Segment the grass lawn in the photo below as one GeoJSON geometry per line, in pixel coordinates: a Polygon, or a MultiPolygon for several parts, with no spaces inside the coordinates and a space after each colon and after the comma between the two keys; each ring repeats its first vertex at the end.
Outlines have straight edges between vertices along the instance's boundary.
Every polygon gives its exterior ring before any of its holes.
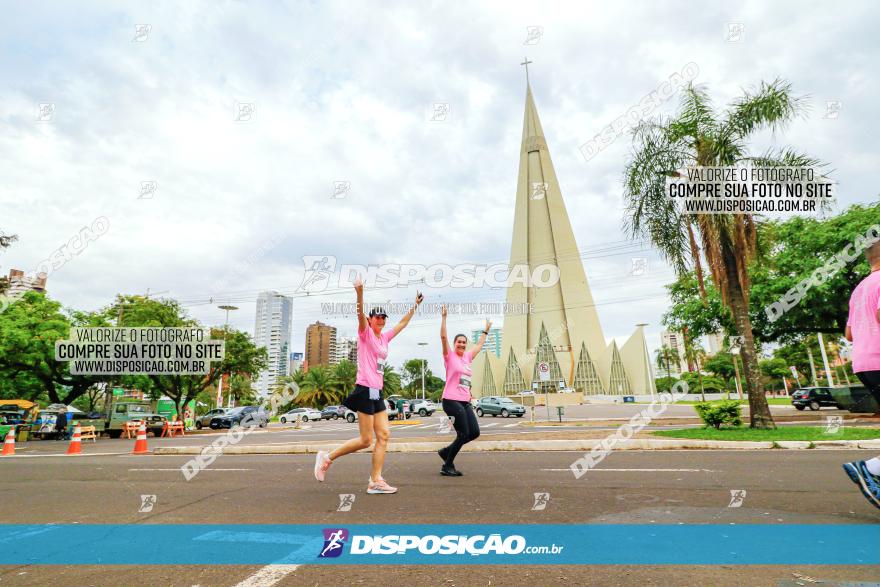
{"type": "Polygon", "coordinates": [[[857,440],[880,439],[880,428],[861,428],[849,426],[844,426],[835,434],[826,434],[824,426],[782,426],[774,430],[757,430],[746,427],[734,428],[725,428],[720,430],[700,428],[653,431],[652,435],[675,438],[715,440],[731,440],[754,441],[801,440],[805,441],[826,440],[857,440]]]}

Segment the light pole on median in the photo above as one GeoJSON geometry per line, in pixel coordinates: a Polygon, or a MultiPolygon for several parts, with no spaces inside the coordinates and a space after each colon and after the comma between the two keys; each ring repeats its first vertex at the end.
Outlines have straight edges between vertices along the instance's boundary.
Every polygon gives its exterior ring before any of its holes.
{"type": "MultiPolygon", "coordinates": [[[[425,372],[425,359],[422,359],[421,378],[421,382],[422,400],[425,400],[425,378],[424,380],[425,372]]],[[[429,344],[425,342],[419,342],[418,345],[421,346],[426,346],[429,344]]]]}
{"type": "MultiPolygon", "coordinates": [[[[228,329],[229,318],[229,314],[230,310],[236,310],[239,308],[231,305],[219,305],[218,308],[226,311],[226,318],[224,326],[224,340],[226,340],[226,336],[228,329]]],[[[216,407],[218,408],[222,407],[222,380],[223,382],[222,371],[218,380],[217,399],[217,403],[216,407]]]]}

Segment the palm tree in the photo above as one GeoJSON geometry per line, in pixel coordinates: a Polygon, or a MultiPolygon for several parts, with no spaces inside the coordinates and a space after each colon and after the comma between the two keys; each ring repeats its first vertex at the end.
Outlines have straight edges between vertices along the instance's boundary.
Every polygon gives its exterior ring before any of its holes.
{"type": "Polygon", "coordinates": [[[350,361],[343,360],[333,367],[332,376],[333,385],[340,391],[343,396],[349,395],[354,389],[356,383],[357,369],[356,365],[350,361]]]}
{"type": "Polygon", "coordinates": [[[626,227],[633,238],[647,238],[673,266],[678,275],[685,274],[691,261],[695,269],[702,298],[707,300],[700,252],[709,266],[713,281],[720,289],[723,304],[731,310],[738,335],[745,337],[742,352],[746,380],[749,384],[750,427],[755,428],[775,428],[761,383],[754,338],[748,312],[750,282],[748,264],[755,256],[757,223],[751,214],[683,214],[676,203],[666,197],[666,178],[677,176],[678,170],[690,166],[724,166],[748,161],[763,166],[817,166],[819,161],[787,149],[752,157],[748,154],[747,141],[754,132],[767,128],[774,130],[781,128],[805,110],[804,98],[792,96],[790,84],[776,80],[771,83],[762,83],[754,93],[746,92],[720,116],[714,111],[707,91],[692,85],[685,90],[679,112],[673,119],[641,123],[633,132],[633,153],[625,171],[626,227]]]}
{"type": "Polygon", "coordinates": [[[401,380],[400,375],[395,372],[394,368],[386,363],[383,368],[384,385],[383,389],[386,395],[395,394],[401,392],[401,380]]]}
{"type": "Polygon", "coordinates": [[[672,377],[670,366],[670,357],[674,351],[667,345],[662,345],[661,348],[655,350],[655,360],[658,368],[666,371],[666,377],[672,377]]]}
{"type": "Polygon", "coordinates": [[[310,405],[317,407],[323,407],[324,405],[340,403],[340,392],[334,388],[333,380],[331,371],[327,368],[323,366],[316,366],[309,369],[302,381],[300,385],[301,393],[297,396],[296,400],[298,404],[303,406],[310,405]]]}

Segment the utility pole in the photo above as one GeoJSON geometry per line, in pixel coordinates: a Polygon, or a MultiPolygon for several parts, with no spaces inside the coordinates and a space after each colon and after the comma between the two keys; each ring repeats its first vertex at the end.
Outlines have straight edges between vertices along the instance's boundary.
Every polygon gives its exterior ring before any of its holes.
{"type": "Polygon", "coordinates": [[[807,351],[810,367],[813,385],[814,387],[818,387],[817,377],[814,365],[814,361],[812,353],[808,341],[806,341],[806,345],[807,351]]]}
{"type": "MultiPolygon", "coordinates": [[[[224,340],[226,339],[226,335],[228,331],[229,313],[230,310],[236,310],[239,308],[231,305],[220,305],[218,308],[226,311],[226,318],[224,326],[224,340]]],[[[222,389],[223,375],[221,371],[220,377],[218,378],[217,401],[216,407],[218,408],[222,407],[222,389]]],[[[230,405],[232,400],[230,392],[230,405]]]]}
{"type": "Polygon", "coordinates": [[[819,344],[824,367],[829,388],[834,386],[833,382],[825,348],[824,343],[823,337],[821,331],[818,334],[818,340],[819,344]]]}

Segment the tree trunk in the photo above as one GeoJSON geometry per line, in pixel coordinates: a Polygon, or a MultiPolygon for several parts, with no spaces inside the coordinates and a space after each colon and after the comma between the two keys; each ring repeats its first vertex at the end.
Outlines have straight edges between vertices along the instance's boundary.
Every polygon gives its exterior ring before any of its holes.
{"type": "Polygon", "coordinates": [[[737,269],[735,254],[729,245],[722,244],[723,263],[727,278],[728,294],[727,298],[738,334],[745,340],[740,353],[743,358],[744,381],[748,383],[748,397],[750,412],[750,427],[758,429],[776,429],[766,398],[761,381],[753,334],[744,293],[740,285],[737,269]]]}

